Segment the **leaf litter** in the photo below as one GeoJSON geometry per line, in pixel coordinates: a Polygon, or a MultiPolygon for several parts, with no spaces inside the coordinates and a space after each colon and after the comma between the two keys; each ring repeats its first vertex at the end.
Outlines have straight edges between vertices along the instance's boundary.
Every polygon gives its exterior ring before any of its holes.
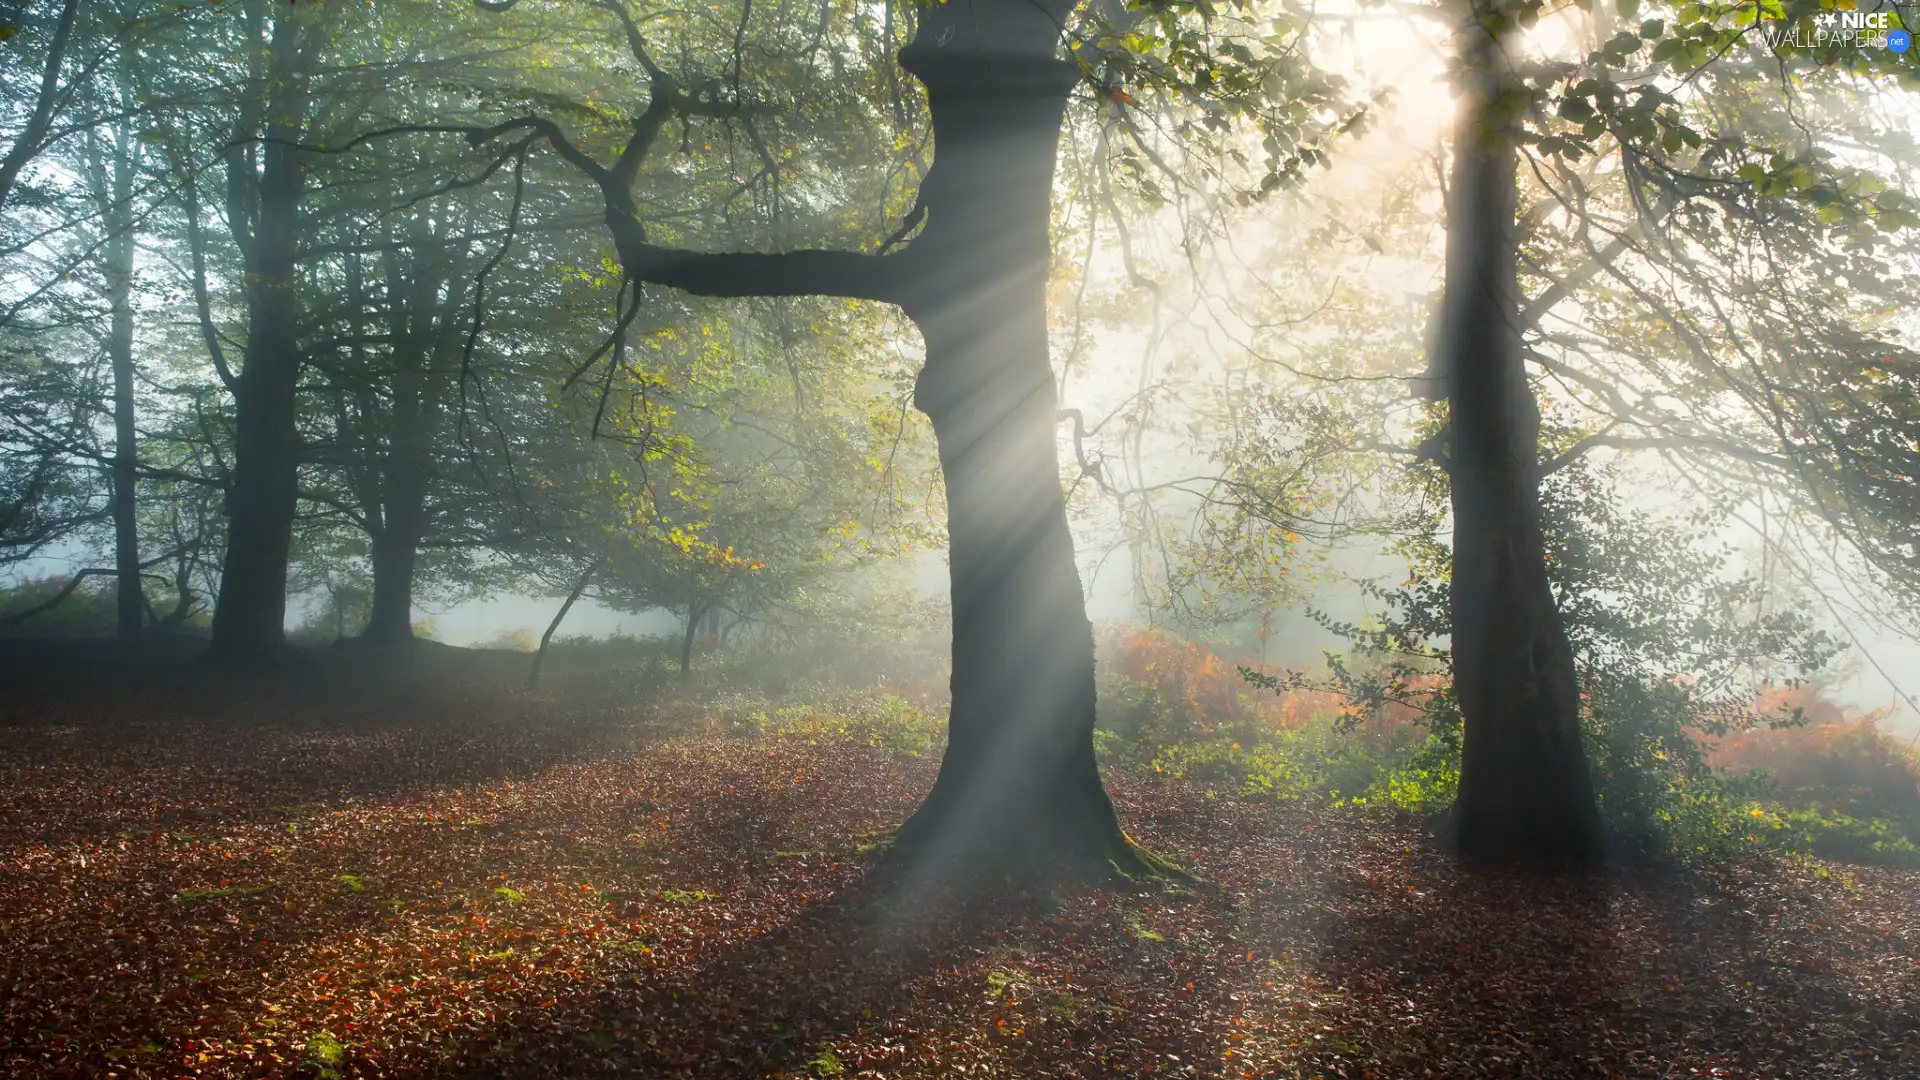
{"type": "Polygon", "coordinates": [[[839,737],[725,736],[659,710],[613,701],[574,703],[499,690],[350,710],[270,698],[184,711],[160,697],[109,711],[37,709],[0,728],[0,1072],[10,1077],[500,1076],[795,1077],[1911,1077],[1920,1069],[1920,874],[1795,861],[1613,870],[1589,877],[1542,878],[1456,864],[1415,827],[1358,809],[1261,806],[1153,774],[1111,773],[1109,783],[1133,837],[1198,875],[1199,889],[1103,888],[984,901],[933,893],[874,870],[886,836],[930,786],[937,763],[839,737]]]}

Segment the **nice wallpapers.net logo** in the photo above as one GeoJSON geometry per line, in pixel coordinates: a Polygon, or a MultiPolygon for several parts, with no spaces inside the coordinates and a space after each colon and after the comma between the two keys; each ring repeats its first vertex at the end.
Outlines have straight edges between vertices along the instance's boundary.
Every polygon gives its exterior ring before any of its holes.
{"type": "Polygon", "coordinates": [[[1814,15],[1811,24],[1776,25],[1765,32],[1768,44],[1775,48],[1786,45],[1802,48],[1833,46],[1884,49],[1899,54],[1906,53],[1913,46],[1910,31],[1894,26],[1891,11],[1848,11],[1826,10],[1814,15]]]}

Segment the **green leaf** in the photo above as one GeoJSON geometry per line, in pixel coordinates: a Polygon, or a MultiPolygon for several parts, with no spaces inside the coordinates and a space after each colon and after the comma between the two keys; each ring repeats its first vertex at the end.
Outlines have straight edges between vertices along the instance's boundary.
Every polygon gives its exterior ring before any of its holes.
{"type": "Polygon", "coordinates": [[[1563,118],[1577,123],[1584,122],[1595,116],[1595,111],[1591,103],[1583,97],[1567,97],[1562,100],[1559,106],[1558,113],[1563,118]]]}
{"type": "Polygon", "coordinates": [[[1628,56],[1643,47],[1643,42],[1638,35],[1630,31],[1621,31],[1608,41],[1604,48],[1609,55],[1623,57],[1628,56]]]}

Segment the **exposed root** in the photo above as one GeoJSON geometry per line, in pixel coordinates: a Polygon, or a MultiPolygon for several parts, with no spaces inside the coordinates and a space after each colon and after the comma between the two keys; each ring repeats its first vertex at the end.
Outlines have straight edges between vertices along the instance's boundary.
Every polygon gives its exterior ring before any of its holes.
{"type": "Polygon", "coordinates": [[[1100,886],[1134,888],[1150,883],[1174,889],[1200,885],[1200,880],[1164,857],[1138,845],[1117,830],[1094,836],[1055,829],[1002,829],[996,837],[970,836],[957,841],[941,835],[929,822],[917,816],[894,834],[881,857],[880,869],[961,891],[1027,890],[1100,886]]]}
{"type": "Polygon", "coordinates": [[[1200,884],[1200,880],[1171,861],[1137,844],[1122,834],[1120,847],[1107,860],[1112,876],[1120,881],[1132,884],[1151,883],[1180,887],[1200,884]]]}

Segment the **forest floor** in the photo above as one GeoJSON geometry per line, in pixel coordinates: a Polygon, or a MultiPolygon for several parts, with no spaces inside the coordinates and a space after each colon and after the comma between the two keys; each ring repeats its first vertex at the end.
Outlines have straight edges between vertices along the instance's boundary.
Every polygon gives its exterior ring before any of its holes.
{"type": "Polygon", "coordinates": [[[0,1071],[15,1080],[53,1076],[1238,1077],[1920,1077],[1920,874],[1806,863],[1613,869],[1593,877],[1541,879],[1455,865],[1416,828],[1363,810],[1268,807],[1149,774],[1115,773],[1108,781],[1132,836],[1204,880],[1192,893],[1107,889],[979,903],[931,899],[870,875],[876,843],[926,792],[937,763],[833,735],[740,736],[702,705],[636,699],[614,683],[578,679],[537,694],[511,689],[505,660],[481,656],[431,678],[382,680],[335,668],[298,690],[209,684],[154,663],[131,673],[35,659],[0,684],[0,1071]]]}

